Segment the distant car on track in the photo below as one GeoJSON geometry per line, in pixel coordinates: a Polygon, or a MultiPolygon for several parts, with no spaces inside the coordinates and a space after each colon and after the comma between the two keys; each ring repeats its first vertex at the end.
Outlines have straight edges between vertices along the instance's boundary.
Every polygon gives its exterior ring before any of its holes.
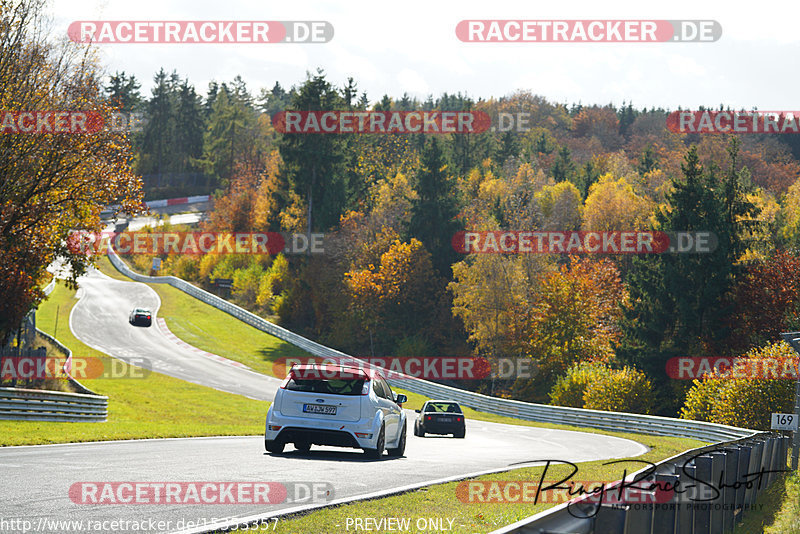
{"type": "Polygon", "coordinates": [[[424,437],[426,433],[443,435],[450,434],[457,438],[465,438],[465,418],[460,406],[456,401],[448,400],[429,400],[423,406],[421,410],[414,410],[419,414],[415,423],[414,430],[414,435],[424,437]]]}
{"type": "Polygon", "coordinates": [[[361,448],[369,458],[380,459],[386,449],[390,456],[403,456],[406,443],[406,416],[400,405],[408,401],[405,395],[393,393],[383,376],[376,370],[342,366],[305,364],[293,366],[277,393],[267,413],[265,435],[265,447],[268,452],[281,453],[287,443],[293,443],[296,449],[306,452],[314,445],[361,448]]]}
{"type": "Polygon", "coordinates": [[[151,326],[152,322],[152,315],[150,311],[146,309],[140,308],[136,308],[131,311],[129,318],[129,323],[135,326],[139,326],[139,325],[147,327],[151,326]]]}

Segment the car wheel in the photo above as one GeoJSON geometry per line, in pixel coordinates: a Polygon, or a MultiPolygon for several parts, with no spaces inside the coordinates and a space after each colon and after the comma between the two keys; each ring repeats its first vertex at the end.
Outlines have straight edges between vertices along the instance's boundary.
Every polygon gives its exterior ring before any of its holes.
{"type": "Polygon", "coordinates": [[[365,455],[372,459],[379,459],[383,456],[385,448],[385,427],[382,425],[378,436],[377,445],[375,449],[365,448],[364,451],[365,455]]]}
{"type": "Polygon", "coordinates": [[[279,454],[283,452],[285,445],[284,443],[271,440],[265,440],[265,447],[267,452],[279,454]]]}
{"type": "Polygon", "coordinates": [[[403,455],[405,450],[406,444],[406,427],[404,424],[401,434],[397,448],[392,448],[388,449],[389,456],[398,457],[403,455]]]}
{"type": "Polygon", "coordinates": [[[463,429],[459,431],[455,433],[454,432],[454,437],[457,438],[464,438],[465,436],[465,429],[463,429]]]}
{"type": "Polygon", "coordinates": [[[297,450],[302,452],[307,454],[310,450],[312,444],[305,442],[296,442],[294,445],[297,450]]]}
{"type": "Polygon", "coordinates": [[[421,423],[418,428],[418,434],[416,434],[420,437],[425,437],[425,431],[421,423]]]}

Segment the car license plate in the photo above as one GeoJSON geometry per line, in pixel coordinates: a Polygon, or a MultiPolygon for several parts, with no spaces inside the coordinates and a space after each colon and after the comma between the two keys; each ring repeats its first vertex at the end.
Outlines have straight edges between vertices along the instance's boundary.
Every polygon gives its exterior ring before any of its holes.
{"type": "Polygon", "coordinates": [[[452,416],[441,416],[440,419],[443,422],[452,422],[453,420],[452,416]]]}
{"type": "Polygon", "coordinates": [[[313,413],[329,415],[336,415],[336,406],[332,406],[312,404],[303,404],[303,411],[306,413],[313,413]]]}

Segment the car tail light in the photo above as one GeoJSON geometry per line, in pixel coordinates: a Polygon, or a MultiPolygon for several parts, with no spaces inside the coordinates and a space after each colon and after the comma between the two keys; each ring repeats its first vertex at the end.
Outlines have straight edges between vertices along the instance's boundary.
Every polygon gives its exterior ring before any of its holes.
{"type": "Polygon", "coordinates": [[[462,418],[461,417],[457,417],[456,420],[457,422],[461,422],[462,418]]]}
{"type": "Polygon", "coordinates": [[[269,425],[268,427],[270,431],[277,431],[281,429],[283,427],[279,425],[269,425]]]}
{"type": "Polygon", "coordinates": [[[373,435],[372,433],[362,433],[356,432],[355,435],[359,438],[371,439],[373,435]]]}
{"type": "Polygon", "coordinates": [[[432,416],[426,416],[426,420],[430,421],[431,419],[432,421],[432,416]]]}
{"type": "Polygon", "coordinates": [[[152,318],[150,317],[152,316],[148,315],[146,317],[148,320],[152,318]]]}

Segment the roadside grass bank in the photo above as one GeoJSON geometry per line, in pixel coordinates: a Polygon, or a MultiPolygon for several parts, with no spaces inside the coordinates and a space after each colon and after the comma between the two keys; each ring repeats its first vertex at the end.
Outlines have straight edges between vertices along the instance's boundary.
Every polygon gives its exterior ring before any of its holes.
{"type": "MultiPolygon", "coordinates": [[[[275,374],[272,363],[279,357],[309,357],[308,353],[288,343],[248,325],[228,314],[217,309],[166,284],[147,284],[157,292],[161,300],[158,316],[164,318],[171,331],[178,337],[191,345],[249,366],[256,371],[283,379],[285,374],[275,374]]],[[[623,437],[647,443],[627,433],[618,433],[581,427],[540,423],[486,413],[464,407],[465,418],[491,422],[587,432],[623,437]]],[[[399,388],[392,387],[395,392],[406,394],[409,400],[403,407],[409,409],[420,409],[428,397],[399,388]]],[[[106,256],[98,262],[98,268],[104,273],[118,280],[131,281],[114,267],[106,256]]]]}
{"type": "Polygon", "coordinates": [[[800,474],[795,472],[781,474],[767,491],[760,495],[756,502],[755,510],[748,514],[734,532],[746,534],[795,534],[800,533],[800,474]]]}
{"type": "MultiPolygon", "coordinates": [[[[133,378],[80,380],[82,384],[98,394],[109,397],[108,422],[96,423],[41,422],[27,421],[0,421],[0,446],[153,438],[235,435],[257,435],[263,432],[264,420],[269,403],[219,391],[153,372],[144,379],[133,378]]],[[[97,357],[108,363],[109,357],[87,346],[75,338],[69,328],[69,313],[76,303],[75,292],[58,283],[50,298],[41,305],[37,313],[37,325],[39,329],[52,335],[73,351],[75,357],[97,357]],[[55,333],[56,309],[58,312],[58,329],[55,333]]]]}
{"type": "MultiPolygon", "coordinates": [[[[309,357],[308,353],[291,344],[255,328],[167,284],[148,284],[159,296],[162,304],[156,315],[164,319],[171,332],[185,342],[195,347],[241,363],[262,374],[284,378],[286,374],[274,372],[273,365],[278,358],[309,357]]],[[[101,272],[116,279],[131,282],[113,266],[107,256],[98,260],[98,267],[101,272]]]]}
{"type": "MultiPolygon", "coordinates": [[[[390,518],[397,518],[410,521],[410,531],[421,531],[420,525],[430,520],[437,521],[450,532],[461,533],[488,532],[538,513],[559,503],[528,503],[468,502],[466,483],[462,481],[434,485],[394,496],[332,507],[300,515],[291,516],[270,522],[268,530],[277,532],[297,534],[335,533],[362,530],[355,528],[355,520],[390,518]]],[[[604,465],[608,460],[578,463],[578,470],[572,481],[600,481],[613,482],[628,474],[645,467],[642,461],[657,462],[703,444],[691,439],[625,434],[625,437],[647,443],[651,450],[624,463],[604,465]]],[[[469,480],[486,481],[507,481],[537,483],[542,478],[543,466],[521,468],[506,472],[480,476],[469,480]]],[[[568,466],[552,464],[547,470],[547,480],[556,481],[567,476],[571,470],[568,466]]],[[[391,528],[379,528],[374,522],[369,525],[376,532],[390,532],[391,528]]],[[[236,530],[244,534],[247,530],[236,530]]]]}

